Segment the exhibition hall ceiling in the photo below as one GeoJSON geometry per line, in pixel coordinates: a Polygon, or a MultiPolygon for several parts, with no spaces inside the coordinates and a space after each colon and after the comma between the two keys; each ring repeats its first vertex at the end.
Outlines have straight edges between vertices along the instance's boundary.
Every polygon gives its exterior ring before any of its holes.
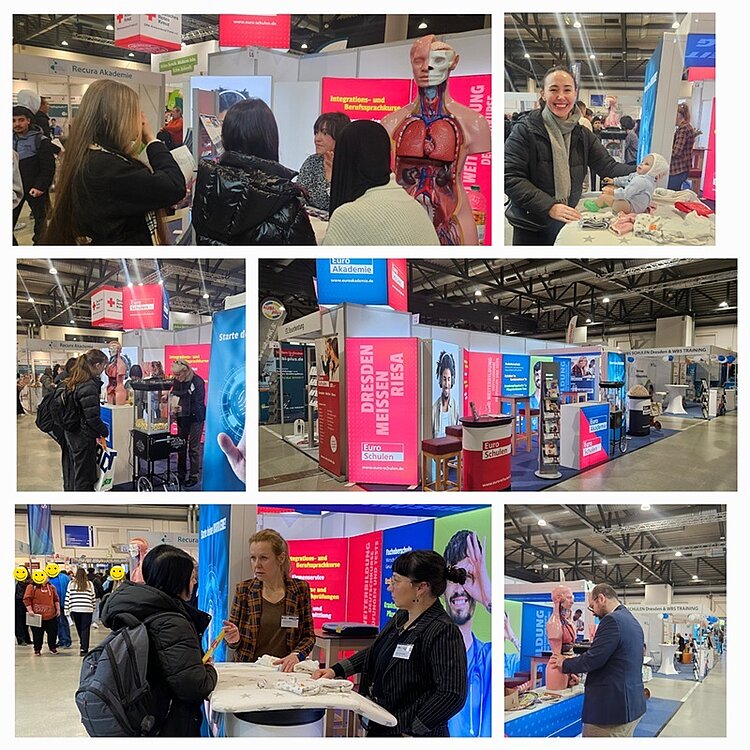
{"type": "Polygon", "coordinates": [[[532,582],[559,581],[561,572],[568,581],[585,579],[598,583],[607,582],[619,589],[626,588],[631,592],[644,584],[671,584],[682,592],[724,593],[726,589],[726,505],[654,505],[645,510],[639,505],[572,505],[505,506],[505,575],[532,582]]]}
{"type": "MultiPolygon", "coordinates": [[[[115,505],[107,505],[95,504],[82,506],[61,504],[55,503],[52,507],[53,515],[80,518],[83,514],[87,517],[114,518],[133,518],[172,521],[187,521],[190,509],[194,506],[182,504],[159,504],[115,505]]],[[[15,511],[17,515],[26,515],[28,506],[24,504],[15,504],[15,511]]],[[[199,508],[196,504],[195,509],[199,508]]]]}
{"type": "MultiPolygon", "coordinates": [[[[733,259],[700,259],[678,258],[652,260],[644,259],[409,259],[409,311],[420,315],[420,323],[542,338],[559,338],[573,316],[578,316],[578,325],[589,325],[589,341],[614,333],[635,333],[653,330],[655,318],[694,315],[696,325],[735,324],[737,319],[737,261],[733,259]]],[[[260,297],[280,297],[287,307],[289,320],[297,318],[318,309],[314,287],[315,261],[304,259],[260,260],[260,297]]]]}
{"type": "Polygon", "coordinates": [[[645,67],[664,32],[673,32],[673,22],[681,23],[686,13],[510,13],[505,15],[505,91],[526,91],[527,79],[532,78],[540,81],[545,71],[556,65],[568,65],[582,60],[581,81],[583,86],[626,87],[630,84],[642,89],[645,67]],[[576,22],[581,24],[580,28],[573,27],[576,22]]]}
{"type": "Polygon", "coordinates": [[[90,319],[90,299],[92,292],[103,285],[124,286],[130,283],[157,283],[162,279],[170,297],[170,308],[174,311],[207,314],[222,308],[225,297],[245,291],[245,261],[241,259],[118,259],[18,259],[17,271],[17,331],[25,334],[29,325],[67,325],[70,319],[75,319],[77,327],[88,327],[90,319]],[[52,266],[57,270],[56,274],[49,273],[52,266]]]}
{"type": "MultiPolygon", "coordinates": [[[[118,59],[123,59],[150,64],[150,54],[134,51],[134,57],[128,58],[130,50],[114,47],[114,30],[106,28],[113,25],[113,15],[60,14],[30,15],[17,14],[13,16],[13,44],[65,50],[76,53],[118,59]],[[62,41],[66,41],[68,46],[61,46],[62,41]]],[[[382,43],[384,38],[386,16],[382,14],[302,14],[292,16],[292,49],[302,54],[316,52],[329,43],[347,40],[347,48],[358,47],[382,43]]],[[[489,16],[473,15],[409,15],[408,38],[415,38],[428,33],[440,34],[482,29],[489,16]],[[423,23],[428,24],[423,29],[418,28],[423,23]]],[[[218,39],[219,15],[182,14],[182,40],[185,45],[218,39]]]]}

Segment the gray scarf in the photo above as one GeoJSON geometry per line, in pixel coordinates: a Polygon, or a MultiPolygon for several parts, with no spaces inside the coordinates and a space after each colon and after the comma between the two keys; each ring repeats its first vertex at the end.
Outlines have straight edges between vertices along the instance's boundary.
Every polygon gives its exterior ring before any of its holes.
{"type": "Polygon", "coordinates": [[[552,113],[546,105],[542,111],[542,118],[551,142],[552,149],[555,196],[556,200],[567,204],[571,190],[571,177],[569,163],[569,156],[571,137],[571,132],[578,123],[578,117],[575,106],[566,120],[562,120],[552,113]]]}

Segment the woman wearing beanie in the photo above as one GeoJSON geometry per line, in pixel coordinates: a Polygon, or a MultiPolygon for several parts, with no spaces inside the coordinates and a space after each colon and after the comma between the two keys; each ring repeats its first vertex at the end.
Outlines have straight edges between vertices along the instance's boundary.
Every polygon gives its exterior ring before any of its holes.
{"type": "Polygon", "coordinates": [[[390,170],[391,142],[387,132],[379,123],[361,120],[346,126],[337,140],[331,182],[330,209],[330,222],[322,245],[440,245],[439,240],[427,211],[399,185],[390,170]]]}
{"type": "Polygon", "coordinates": [[[428,550],[415,550],[399,556],[393,563],[393,573],[387,584],[397,610],[370,647],[325,669],[316,670],[312,678],[344,678],[360,673],[360,693],[375,701],[396,717],[398,722],[395,727],[388,727],[369,721],[367,729],[368,737],[399,736],[419,736],[442,737],[449,736],[447,721],[462,709],[467,696],[467,667],[466,650],[461,633],[445,611],[439,600],[449,581],[463,584],[466,580],[466,570],[446,566],[444,558],[436,552],[428,550]]]}
{"type": "Polygon", "coordinates": [[[505,143],[505,190],[510,202],[505,216],[514,228],[512,245],[553,245],[564,224],[580,220],[581,216],[576,207],[581,195],[583,182],[589,168],[602,177],[625,176],[635,171],[635,166],[618,163],[610,156],[597,137],[578,123],[579,114],[576,109],[577,85],[573,74],[564,67],[553,67],[544,76],[541,98],[542,109],[533,111],[515,127],[505,143]]]}

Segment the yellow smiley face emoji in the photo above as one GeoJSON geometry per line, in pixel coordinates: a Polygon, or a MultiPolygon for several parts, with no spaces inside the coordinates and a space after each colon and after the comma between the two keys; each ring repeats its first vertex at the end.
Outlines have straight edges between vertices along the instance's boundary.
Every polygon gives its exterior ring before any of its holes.
{"type": "Polygon", "coordinates": [[[42,585],[46,583],[48,579],[45,570],[41,569],[37,569],[32,572],[32,581],[37,584],[42,585]]]}
{"type": "Polygon", "coordinates": [[[19,582],[23,582],[27,580],[29,575],[27,567],[22,566],[17,566],[14,570],[14,579],[19,582]]]}
{"type": "Polygon", "coordinates": [[[54,578],[58,576],[60,571],[59,565],[53,562],[50,562],[46,564],[45,570],[48,578],[54,578]]]}
{"type": "Polygon", "coordinates": [[[110,575],[112,579],[116,581],[122,581],[125,577],[125,569],[121,566],[117,565],[110,568],[110,575]]]}

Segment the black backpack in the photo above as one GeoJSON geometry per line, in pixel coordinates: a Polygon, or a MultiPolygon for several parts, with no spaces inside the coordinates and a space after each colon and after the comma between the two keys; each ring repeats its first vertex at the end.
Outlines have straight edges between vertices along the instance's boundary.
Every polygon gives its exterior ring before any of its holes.
{"type": "Polygon", "coordinates": [[[153,614],[142,622],[129,613],[122,613],[116,617],[124,626],[112,632],[103,642],[84,657],[80,674],[79,686],[75,694],[75,699],[84,727],[90,737],[119,737],[152,736],[158,731],[155,703],[147,677],[149,657],[149,639],[146,625],[162,613],[153,614]]]}
{"type": "Polygon", "coordinates": [[[35,423],[37,428],[57,439],[55,435],[55,428],[57,425],[53,415],[51,405],[57,393],[57,388],[55,390],[47,394],[38,405],[37,408],[35,423]]]}

